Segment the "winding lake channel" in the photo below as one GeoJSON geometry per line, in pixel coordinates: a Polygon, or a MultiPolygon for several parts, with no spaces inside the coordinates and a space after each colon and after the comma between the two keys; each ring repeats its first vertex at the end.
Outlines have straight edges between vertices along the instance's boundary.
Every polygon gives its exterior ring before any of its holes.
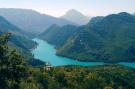
{"type": "MultiPolygon", "coordinates": [[[[57,56],[56,54],[56,50],[54,46],[50,44],[49,44],[46,42],[40,39],[36,38],[34,39],[33,40],[38,43],[38,46],[33,50],[32,51],[33,55],[34,53],[34,57],[43,61],[48,62],[53,66],[57,66],[70,65],[76,65],[87,66],[102,65],[106,63],[101,62],[82,62],[72,59],[64,57],[57,56]]],[[[122,63],[118,63],[120,64],[131,67],[135,68],[135,62],[130,62],[132,63],[128,62],[120,62],[122,63]]]]}

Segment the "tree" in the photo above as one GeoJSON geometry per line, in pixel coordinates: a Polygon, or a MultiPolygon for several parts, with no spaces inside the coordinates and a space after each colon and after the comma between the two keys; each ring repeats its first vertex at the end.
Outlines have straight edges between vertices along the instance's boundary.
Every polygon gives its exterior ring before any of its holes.
{"type": "Polygon", "coordinates": [[[84,85],[85,89],[104,89],[102,88],[106,85],[103,83],[105,83],[104,79],[96,74],[97,73],[89,73],[87,76],[85,81],[88,81],[84,83],[85,87],[84,85]]]}
{"type": "Polygon", "coordinates": [[[0,37],[0,86],[1,84],[0,89],[2,88],[3,89],[9,88],[10,89],[17,89],[19,87],[19,83],[22,77],[23,79],[26,73],[26,69],[25,64],[22,57],[16,52],[16,50],[11,51],[10,49],[9,51],[8,43],[7,45],[10,36],[11,34],[9,33],[7,33],[1,36],[0,37]]]}
{"type": "Polygon", "coordinates": [[[0,86],[1,84],[0,88],[3,88],[1,89],[5,88],[6,84],[5,82],[7,81],[5,81],[7,78],[6,73],[7,75],[6,71],[7,73],[7,67],[6,69],[7,64],[8,60],[7,62],[8,56],[7,55],[9,51],[8,52],[7,42],[10,35],[10,34],[7,33],[2,36],[0,36],[0,86]]]}

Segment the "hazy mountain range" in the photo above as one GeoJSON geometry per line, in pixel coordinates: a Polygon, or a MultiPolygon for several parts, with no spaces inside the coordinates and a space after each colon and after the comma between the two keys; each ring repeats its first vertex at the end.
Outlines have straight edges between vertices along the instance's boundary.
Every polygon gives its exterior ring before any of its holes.
{"type": "Polygon", "coordinates": [[[34,34],[38,34],[44,31],[45,29],[54,24],[57,24],[61,26],[64,25],[68,24],[72,24],[76,25],[77,24],[70,21],[60,18],[58,18],[44,14],[40,14],[40,13],[30,9],[21,9],[5,8],[0,8],[0,15],[7,19],[8,21],[17,26],[23,30],[30,33],[34,34]]]}
{"type": "Polygon", "coordinates": [[[67,14],[60,18],[56,18],[51,16],[45,15],[32,10],[20,9],[2,9],[4,8],[0,9],[0,15],[4,17],[0,17],[0,32],[1,34],[5,32],[10,32],[13,34],[10,40],[10,46],[14,46],[18,49],[20,49],[22,53],[24,53],[28,51],[36,45],[30,38],[29,40],[29,33],[39,35],[38,37],[54,45],[58,48],[57,54],[61,56],[64,56],[73,58],[77,59],[81,61],[102,61],[107,62],[128,61],[135,61],[135,55],[134,57],[135,49],[135,29],[134,31],[135,25],[135,17],[132,15],[125,12],[124,12],[117,14],[113,14],[106,16],[100,16],[92,18],[91,20],[87,19],[88,21],[82,26],[77,25],[75,21],[82,22],[86,22],[82,18],[79,20],[79,17],[87,18],[79,12],[75,10],[70,10],[67,14]],[[67,16],[75,18],[74,20],[66,18],[67,16]]]}

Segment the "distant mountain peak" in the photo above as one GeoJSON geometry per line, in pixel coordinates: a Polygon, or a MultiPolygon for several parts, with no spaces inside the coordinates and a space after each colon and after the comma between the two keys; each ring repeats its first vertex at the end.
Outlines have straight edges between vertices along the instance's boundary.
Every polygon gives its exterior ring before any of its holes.
{"type": "Polygon", "coordinates": [[[80,12],[74,9],[72,9],[68,11],[67,10],[66,14],[61,17],[62,18],[66,19],[67,20],[75,23],[81,25],[87,24],[89,21],[91,19],[80,12]]]}
{"type": "Polygon", "coordinates": [[[65,15],[70,14],[77,15],[75,14],[80,15],[84,15],[82,13],[74,9],[70,9],[72,10],[67,11],[65,15]]]}
{"type": "Polygon", "coordinates": [[[74,9],[70,9],[69,11],[78,12],[78,11],[74,9]]]}

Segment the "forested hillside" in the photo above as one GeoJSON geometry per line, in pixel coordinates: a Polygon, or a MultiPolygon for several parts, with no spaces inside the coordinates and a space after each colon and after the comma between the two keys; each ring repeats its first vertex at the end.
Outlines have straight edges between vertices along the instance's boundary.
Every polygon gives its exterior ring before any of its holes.
{"type": "Polygon", "coordinates": [[[62,48],[58,50],[57,54],[59,55],[77,59],[81,61],[96,61],[111,62],[130,61],[135,61],[135,28],[135,17],[125,12],[121,12],[123,13],[109,15],[103,18],[98,19],[98,20],[91,22],[74,35],[72,38],[70,38],[62,48]],[[94,22],[94,24],[92,23],[94,22]]]}
{"type": "Polygon", "coordinates": [[[77,26],[71,25],[59,26],[55,24],[56,25],[53,25],[44,32],[39,35],[39,39],[40,38],[48,42],[49,43],[54,45],[58,48],[64,45],[67,40],[76,32],[78,31],[77,26]]]}
{"type": "Polygon", "coordinates": [[[25,33],[26,32],[24,32],[20,29],[14,25],[8,22],[5,18],[1,17],[0,18],[0,34],[7,33],[11,33],[12,34],[9,40],[9,44],[10,46],[15,48],[18,49],[19,52],[23,54],[25,58],[28,58],[32,56],[30,50],[36,46],[37,44],[30,39],[29,39],[25,33]]]}
{"type": "Polygon", "coordinates": [[[37,43],[33,41],[28,37],[26,33],[14,25],[8,22],[5,18],[1,17],[0,18],[0,35],[4,34],[5,33],[9,34],[10,36],[8,43],[9,49],[11,50],[16,49],[17,53],[20,53],[21,55],[27,62],[28,63],[34,66],[44,65],[44,62],[43,62],[38,59],[33,58],[33,54],[31,52],[32,49],[36,47],[37,43]]]}

